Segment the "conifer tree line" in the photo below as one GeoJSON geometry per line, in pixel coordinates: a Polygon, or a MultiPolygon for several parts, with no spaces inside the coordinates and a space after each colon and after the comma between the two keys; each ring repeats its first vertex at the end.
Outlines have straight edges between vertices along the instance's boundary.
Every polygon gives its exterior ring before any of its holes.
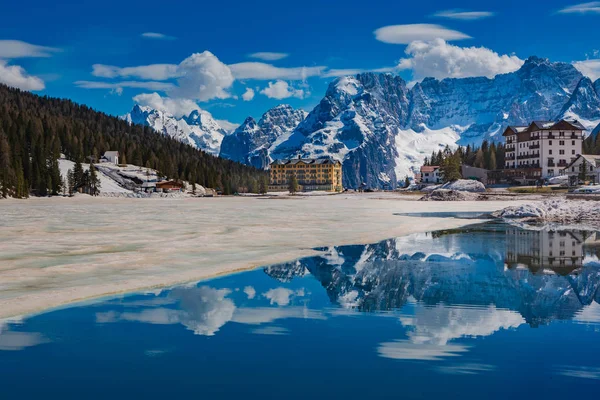
{"type": "MultiPolygon", "coordinates": [[[[151,127],[131,125],[125,121],[77,104],[69,100],[39,96],[0,84],[0,196],[26,197],[30,195],[42,196],[63,193],[84,184],[89,185],[95,171],[71,171],[75,176],[61,177],[58,162],[61,153],[78,164],[98,159],[106,151],[113,150],[120,151],[120,163],[128,163],[155,169],[168,178],[184,180],[220,190],[225,194],[264,188],[265,172],[228,160],[215,157],[176,140],[156,133],[151,127]]],[[[95,182],[90,190],[98,189],[95,182]]]]}
{"type": "Polygon", "coordinates": [[[443,151],[433,152],[431,156],[425,159],[424,165],[435,166],[441,166],[446,158],[450,156],[455,156],[461,165],[462,164],[489,170],[504,169],[505,159],[505,146],[501,143],[491,143],[486,140],[483,140],[481,147],[477,147],[469,145],[465,147],[461,146],[453,151],[447,146],[443,151]]]}
{"type": "Polygon", "coordinates": [[[582,147],[583,154],[589,154],[596,155],[600,154],[600,130],[594,134],[588,136],[583,142],[583,149],[582,147]]]}

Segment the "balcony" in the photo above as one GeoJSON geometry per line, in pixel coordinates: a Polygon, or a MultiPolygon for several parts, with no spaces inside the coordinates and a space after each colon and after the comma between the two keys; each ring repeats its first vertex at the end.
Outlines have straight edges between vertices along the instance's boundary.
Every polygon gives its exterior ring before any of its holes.
{"type": "Polygon", "coordinates": [[[549,139],[556,139],[556,136],[552,134],[550,134],[546,137],[549,139]]]}
{"type": "Polygon", "coordinates": [[[554,167],[556,166],[553,160],[548,160],[548,162],[547,166],[550,167],[554,167]]]}
{"type": "Polygon", "coordinates": [[[533,145],[529,146],[529,149],[539,149],[540,147],[540,145],[538,144],[533,145]]]}

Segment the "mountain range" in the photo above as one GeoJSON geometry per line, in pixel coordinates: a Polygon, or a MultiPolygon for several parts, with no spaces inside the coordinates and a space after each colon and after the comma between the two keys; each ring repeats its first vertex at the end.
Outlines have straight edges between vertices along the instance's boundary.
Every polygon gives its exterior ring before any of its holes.
{"type": "Polygon", "coordinates": [[[283,105],[267,111],[258,122],[250,117],[230,135],[205,111],[195,111],[189,116],[178,119],[162,111],[137,106],[125,117],[128,121],[152,126],[155,130],[214,154],[260,168],[266,167],[271,160],[294,157],[330,157],[343,161],[344,187],[357,187],[363,182],[372,187],[394,187],[406,176],[412,176],[426,157],[448,145],[479,145],[484,140],[500,141],[504,128],[509,125],[526,125],[533,120],[576,119],[595,135],[600,129],[600,80],[593,82],[570,64],[530,56],[519,70],[491,78],[484,77],[435,79],[427,78],[411,86],[400,77],[387,73],[366,73],[338,78],[331,82],[323,99],[310,113],[283,105]]]}

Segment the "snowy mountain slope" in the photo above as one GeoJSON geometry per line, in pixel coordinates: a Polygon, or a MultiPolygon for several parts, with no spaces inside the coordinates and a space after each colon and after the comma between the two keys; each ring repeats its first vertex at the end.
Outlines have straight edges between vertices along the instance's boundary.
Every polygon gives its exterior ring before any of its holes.
{"type": "MultiPolygon", "coordinates": [[[[97,175],[100,180],[100,194],[115,193],[123,193],[125,194],[133,192],[121,186],[114,180],[97,170],[97,175]]],[[[62,177],[66,178],[69,170],[73,170],[75,163],[72,161],[64,159],[58,159],[60,172],[62,177]]],[[[89,164],[82,164],[83,170],[86,171],[89,169],[89,164]]]]}
{"type": "Polygon", "coordinates": [[[600,122],[600,96],[597,92],[590,78],[584,77],[579,82],[570,99],[564,106],[559,116],[561,118],[576,119],[585,126],[588,131],[592,131],[600,122]]]}
{"type": "Polygon", "coordinates": [[[344,161],[344,186],[357,187],[362,181],[373,187],[395,186],[398,181],[416,172],[426,156],[447,145],[479,145],[484,140],[502,140],[501,134],[507,125],[526,124],[533,120],[549,120],[562,117],[581,120],[590,130],[599,123],[600,105],[594,85],[570,64],[530,57],[519,70],[490,79],[485,77],[440,80],[428,78],[408,89],[402,78],[388,74],[366,73],[351,77],[341,77],[331,83],[324,98],[290,136],[288,140],[275,147],[270,154],[273,159],[293,157],[297,155],[312,157],[328,156],[344,161]]]}
{"type": "Polygon", "coordinates": [[[185,116],[179,119],[172,115],[164,111],[158,110],[145,106],[135,105],[130,113],[126,114],[124,118],[129,122],[149,126],[158,132],[171,137],[214,155],[218,155],[220,150],[221,144],[226,132],[209,113],[203,110],[195,110],[191,112],[189,116],[185,116]]]}
{"type": "Polygon", "coordinates": [[[230,135],[224,137],[220,151],[220,156],[226,158],[253,166],[257,168],[266,168],[271,161],[270,157],[270,153],[273,147],[288,139],[290,134],[302,120],[306,117],[307,113],[303,110],[296,110],[288,105],[280,105],[267,111],[257,123],[251,116],[230,135]]]}

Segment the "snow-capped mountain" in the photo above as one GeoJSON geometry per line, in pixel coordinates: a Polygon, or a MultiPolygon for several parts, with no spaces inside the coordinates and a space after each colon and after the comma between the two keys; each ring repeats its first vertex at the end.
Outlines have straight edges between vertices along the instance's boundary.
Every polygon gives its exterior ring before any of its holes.
{"type": "Polygon", "coordinates": [[[266,165],[266,160],[301,156],[308,157],[328,156],[343,161],[345,187],[358,187],[362,181],[373,187],[394,186],[406,176],[412,176],[427,155],[446,146],[479,144],[484,140],[502,140],[501,134],[507,125],[524,125],[533,120],[550,120],[558,118],[577,119],[591,131],[600,123],[599,81],[593,83],[570,64],[534,57],[530,57],[518,71],[497,76],[492,79],[486,77],[446,79],[440,80],[428,78],[410,88],[402,78],[388,74],[368,73],[338,78],[331,83],[324,98],[297,127],[291,134],[282,136],[267,147],[261,140],[264,133],[251,118],[241,127],[238,143],[231,141],[220,155],[260,167],[266,165]]]}
{"type": "Polygon", "coordinates": [[[123,118],[130,123],[134,123],[149,126],[158,132],[176,139],[191,146],[205,151],[216,156],[219,154],[221,143],[227,132],[217,122],[210,113],[203,110],[194,110],[189,115],[178,118],[164,111],[158,110],[145,106],[135,105],[130,113],[126,114],[123,118]]]}
{"type": "Polygon", "coordinates": [[[548,323],[554,320],[572,320],[587,305],[600,302],[600,270],[596,261],[584,261],[583,265],[565,276],[558,273],[525,268],[525,263],[518,266],[507,264],[506,253],[524,251],[512,242],[502,233],[480,225],[481,231],[475,236],[469,233],[456,233],[436,235],[418,234],[383,241],[375,244],[342,246],[328,248],[319,256],[305,258],[291,263],[276,265],[265,268],[264,272],[275,279],[286,282],[309,272],[326,290],[331,301],[344,307],[367,311],[400,309],[408,303],[416,301],[429,305],[462,305],[475,308],[493,306],[498,308],[518,312],[526,322],[534,326],[548,323]]]}
{"type": "Polygon", "coordinates": [[[267,111],[257,123],[253,117],[248,118],[230,135],[225,137],[221,145],[220,156],[226,158],[253,166],[257,168],[266,168],[272,160],[270,158],[270,154],[274,148],[282,142],[287,140],[292,132],[308,113],[303,110],[296,110],[288,105],[280,105],[267,111]]]}

